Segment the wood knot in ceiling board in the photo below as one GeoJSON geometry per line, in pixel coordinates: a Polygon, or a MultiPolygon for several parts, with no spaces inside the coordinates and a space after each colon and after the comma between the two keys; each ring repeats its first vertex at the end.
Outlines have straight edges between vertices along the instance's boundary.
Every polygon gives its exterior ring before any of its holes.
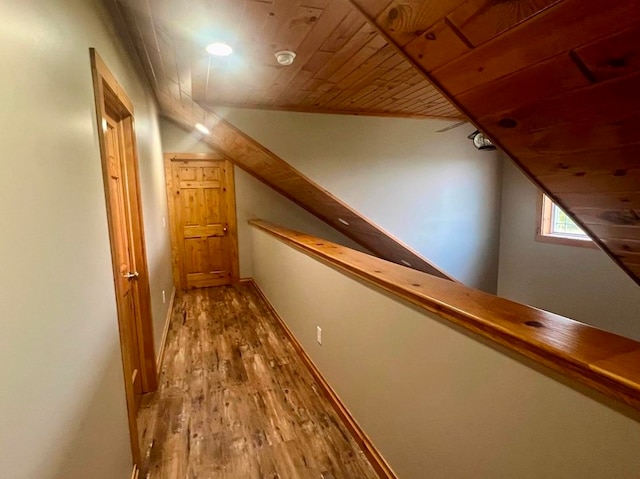
{"type": "Polygon", "coordinates": [[[600,214],[600,218],[612,224],[628,226],[633,226],[640,225],[640,217],[636,211],[632,210],[613,210],[611,211],[607,211],[600,214]]]}
{"type": "Polygon", "coordinates": [[[502,118],[504,119],[500,119],[498,123],[500,127],[509,129],[514,128],[518,125],[518,123],[515,119],[511,118],[502,118]]]}
{"type": "Polygon", "coordinates": [[[536,321],[535,321],[525,321],[524,324],[531,327],[536,328],[541,328],[545,326],[540,322],[536,321]]]}
{"type": "Polygon", "coordinates": [[[609,59],[606,63],[609,67],[617,69],[618,68],[623,68],[627,66],[629,61],[629,59],[625,57],[617,57],[609,59]]]}
{"type": "Polygon", "coordinates": [[[289,26],[292,28],[297,26],[298,25],[310,25],[314,24],[317,20],[318,17],[315,15],[307,16],[305,15],[300,17],[294,18],[289,22],[289,26]]]}
{"type": "Polygon", "coordinates": [[[411,7],[406,5],[393,5],[387,12],[382,14],[379,18],[382,27],[392,32],[413,33],[416,29],[411,27],[412,19],[413,21],[411,7]]]}

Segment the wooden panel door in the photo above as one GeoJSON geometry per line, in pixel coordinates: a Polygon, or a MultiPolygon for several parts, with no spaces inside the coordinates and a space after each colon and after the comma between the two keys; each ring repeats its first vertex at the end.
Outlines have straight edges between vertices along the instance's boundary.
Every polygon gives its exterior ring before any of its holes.
{"type": "Polygon", "coordinates": [[[233,179],[233,167],[230,162],[216,155],[168,155],[166,161],[166,167],[172,238],[174,277],[177,289],[188,289],[222,285],[239,281],[238,264],[235,203],[233,179]]]}
{"type": "Polygon", "coordinates": [[[125,380],[130,382],[133,394],[135,414],[138,410],[143,391],[141,368],[141,359],[138,335],[139,312],[136,306],[136,282],[139,276],[135,266],[135,260],[131,246],[133,241],[130,214],[129,197],[126,178],[126,168],[124,163],[122,125],[105,113],[106,126],[105,133],[105,149],[107,157],[107,169],[109,194],[108,199],[112,226],[112,250],[113,260],[117,266],[117,273],[115,278],[118,310],[125,376],[125,380]]]}

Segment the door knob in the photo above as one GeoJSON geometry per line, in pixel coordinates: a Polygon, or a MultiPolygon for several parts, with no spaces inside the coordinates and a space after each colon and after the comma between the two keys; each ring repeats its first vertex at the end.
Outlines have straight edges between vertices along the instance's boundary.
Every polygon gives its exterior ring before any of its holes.
{"type": "Polygon", "coordinates": [[[126,279],[132,280],[133,279],[138,279],[139,275],[140,274],[136,271],[134,272],[123,273],[123,277],[126,279]]]}
{"type": "Polygon", "coordinates": [[[223,231],[225,234],[229,231],[228,230],[227,226],[225,226],[223,227],[223,231]]]}

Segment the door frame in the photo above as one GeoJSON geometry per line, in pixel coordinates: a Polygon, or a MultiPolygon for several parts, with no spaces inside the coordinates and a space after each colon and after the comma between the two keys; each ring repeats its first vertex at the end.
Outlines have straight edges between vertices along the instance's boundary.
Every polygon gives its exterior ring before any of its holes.
{"type": "MultiPolygon", "coordinates": [[[[98,136],[103,176],[113,273],[118,313],[118,321],[123,367],[126,360],[123,341],[123,328],[121,311],[123,307],[119,300],[117,279],[120,273],[116,258],[113,217],[110,205],[109,178],[107,167],[108,160],[104,127],[106,123],[105,116],[108,108],[119,113],[123,129],[123,152],[125,159],[126,172],[125,176],[129,203],[131,247],[136,270],[139,274],[134,294],[135,306],[138,311],[136,325],[143,393],[154,392],[158,386],[148,272],[142,211],[133,104],[95,49],[90,47],[90,56],[94,90],[98,136]]],[[[124,379],[132,453],[134,464],[139,465],[141,460],[133,386],[125,374],[124,379]]]]}
{"type": "Polygon", "coordinates": [[[235,190],[234,165],[229,159],[222,155],[215,153],[165,153],[164,157],[165,165],[165,174],[167,185],[167,193],[172,253],[172,265],[174,284],[178,291],[184,291],[187,285],[183,283],[180,271],[179,236],[176,223],[175,198],[175,190],[172,171],[172,166],[174,161],[224,161],[226,191],[227,195],[225,201],[228,229],[228,235],[231,239],[230,254],[230,261],[231,283],[235,284],[240,282],[238,245],[237,222],[235,190]]]}

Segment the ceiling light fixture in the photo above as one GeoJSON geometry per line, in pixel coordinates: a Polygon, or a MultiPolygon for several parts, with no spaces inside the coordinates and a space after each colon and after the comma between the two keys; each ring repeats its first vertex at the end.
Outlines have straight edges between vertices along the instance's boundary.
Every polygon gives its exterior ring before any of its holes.
{"type": "Polygon", "coordinates": [[[472,140],[475,147],[479,150],[483,150],[487,151],[492,150],[496,150],[496,148],[493,144],[491,140],[483,133],[477,130],[467,137],[467,138],[472,140]]]}
{"type": "Polygon", "coordinates": [[[210,44],[206,47],[206,51],[212,55],[219,56],[227,56],[232,55],[233,51],[232,47],[225,43],[219,42],[215,42],[210,44]]]}
{"type": "Polygon", "coordinates": [[[291,65],[296,57],[296,53],[292,51],[285,50],[279,51],[275,53],[276,60],[280,65],[287,66],[291,65]]]}
{"type": "Polygon", "coordinates": [[[200,123],[197,123],[195,126],[196,129],[200,132],[206,135],[210,134],[210,130],[204,125],[200,123]]]}

